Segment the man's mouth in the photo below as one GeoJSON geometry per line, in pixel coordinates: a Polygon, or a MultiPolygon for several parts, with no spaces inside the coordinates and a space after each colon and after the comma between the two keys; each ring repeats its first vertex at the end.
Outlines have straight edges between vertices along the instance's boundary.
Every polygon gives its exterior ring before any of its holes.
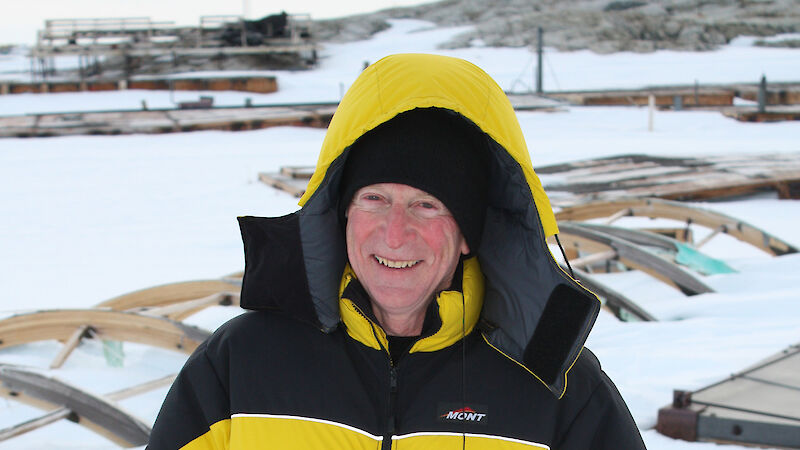
{"type": "Polygon", "coordinates": [[[388,259],[375,255],[374,254],[375,259],[382,265],[391,268],[399,269],[412,267],[419,263],[422,260],[392,260],[388,259]]]}

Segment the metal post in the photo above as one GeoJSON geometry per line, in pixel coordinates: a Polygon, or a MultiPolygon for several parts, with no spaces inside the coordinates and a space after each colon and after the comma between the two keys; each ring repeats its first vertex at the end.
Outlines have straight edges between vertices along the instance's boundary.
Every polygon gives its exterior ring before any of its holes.
{"type": "Polygon", "coordinates": [[[648,131],[652,132],[654,129],[654,116],[656,103],[655,99],[655,95],[650,94],[648,98],[648,112],[649,110],[648,119],[648,131]]]}
{"type": "Polygon", "coordinates": [[[760,81],[758,93],[757,97],[758,105],[758,113],[764,113],[766,108],[767,98],[767,83],[765,75],[762,75],[761,81],[760,81]]]}
{"type": "Polygon", "coordinates": [[[543,29],[540,27],[538,27],[537,32],[537,63],[536,86],[536,90],[537,94],[541,94],[543,91],[543,49],[543,29]]]}

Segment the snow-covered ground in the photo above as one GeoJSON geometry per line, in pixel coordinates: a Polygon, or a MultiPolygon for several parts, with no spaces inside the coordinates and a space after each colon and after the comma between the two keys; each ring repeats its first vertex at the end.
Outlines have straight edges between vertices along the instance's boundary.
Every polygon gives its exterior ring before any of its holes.
{"type": "MultiPolygon", "coordinates": [[[[0,139],[0,315],[35,309],[89,307],[112,296],[155,285],[179,281],[219,277],[244,268],[236,215],[281,215],[296,209],[296,199],[257,182],[258,171],[275,171],[284,165],[313,165],[325,134],[321,129],[277,128],[236,133],[215,131],[162,135],[0,139]]],[[[673,441],[652,431],[658,408],[671,402],[672,389],[697,389],[800,341],[800,296],[796,288],[800,255],[772,257],[722,235],[703,247],[705,253],[724,260],[739,272],[705,277],[717,293],[688,297],[637,272],[598,276],[662,320],[655,323],[622,323],[603,311],[588,341],[625,398],[651,450],[743,447],[673,441]]],[[[535,166],[624,153],[683,156],[800,152],[800,123],[753,124],[736,122],[713,112],[658,112],[653,133],[647,131],[647,111],[642,108],[572,108],[559,113],[523,112],[518,114],[535,166]]],[[[586,52],[548,53],[545,86],[549,89],[583,89],[680,83],[753,82],[765,73],[771,81],[796,81],[800,70],[800,50],[754,48],[751,39],[740,39],[716,52],[595,55],[586,52]]],[[[396,52],[433,52],[467,58],[487,70],[505,90],[525,91],[531,86],[535,56],[526,49],[475,48],[440,52],[434,47],[461,29],[436,29],[424,22],[407,20],[365,42],[326,45],[319,70],[304,72],[267,72],[278,77],[280,92],[266,95],[212,91],[216,103],[273,103],[337,101],[367,62],[396,52]]],[[[63,368],[48,373],[99,395],[177,371],[185,358],[181,354],[125,343],[125,368],[107,367],[100,343],[86,342],[77,349],[63,368]]],[[[0,115],[56,111],[138,108],[143,98],[152,107],[171,105],[169,92],[128,91],[124,92],[0,96],[0,115]]],[[[800,246],[796,225],[800,219],[800,201],[761,197],[700,205],[739,218],[800,246]]],[[[3,443],[3,449],[116,449],[110,442],[70,422],[63,421],[3,443]]],[[[0,362],[46,368],[61,346],[56,342],[42,342],[0,351],[0,362]]],[[[166,387],[120,403],[148,423],[154,420],[166,387]]],[[[0,429],[39,415],[38,410],[0,399],[0,429]]],[[[211,329],[238,312],[231,308],[215,307],[189,318],[190,323],[211,329]]],[[[0,56],[0,73],[26,67],[18,55],[0,56]]],[[[180,92],[177,99],[196,98],[199,92],[180,92]]]]}

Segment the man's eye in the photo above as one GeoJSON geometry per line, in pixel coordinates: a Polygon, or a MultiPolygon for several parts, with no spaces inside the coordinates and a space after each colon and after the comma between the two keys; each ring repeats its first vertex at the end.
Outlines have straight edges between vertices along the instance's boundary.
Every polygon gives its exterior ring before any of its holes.
{"type": "Polygon", "coordinates": [[[427,202],[420,202],[419,205],[420,206],[423,208],[428,209],[433,209],[436,207],[433,203],[427,202]]]}
{"type": "Polygon", "coordinates": [[[381,199],[382,198],[378,195],[374,194],[365,194],[362,198],[366,200],[373,201],[377,201],[381,199]]]}

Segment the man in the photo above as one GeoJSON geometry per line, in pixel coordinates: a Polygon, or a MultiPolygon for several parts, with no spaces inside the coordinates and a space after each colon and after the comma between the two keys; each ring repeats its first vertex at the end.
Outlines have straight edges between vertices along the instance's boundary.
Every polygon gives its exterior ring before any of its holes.
{"type": "Polygon", "coordinates": [[[344,97],[328,130],[318,163],[298,212],[279,218],[240,217],[246,260],[241,306],[255,310],[226,323],[190,357],[170,391],[153,429],[149,449],[418,449],[644,449],[641,438],[624,402],[591,353],[582,346],[599,310],[599,301],[556,265],[544,239],[557,232],[554,216],[532,166],[512,107],[499,87],[480,68],[459,59],[429,55],[393,55],[366,68],[344,97]]]}

